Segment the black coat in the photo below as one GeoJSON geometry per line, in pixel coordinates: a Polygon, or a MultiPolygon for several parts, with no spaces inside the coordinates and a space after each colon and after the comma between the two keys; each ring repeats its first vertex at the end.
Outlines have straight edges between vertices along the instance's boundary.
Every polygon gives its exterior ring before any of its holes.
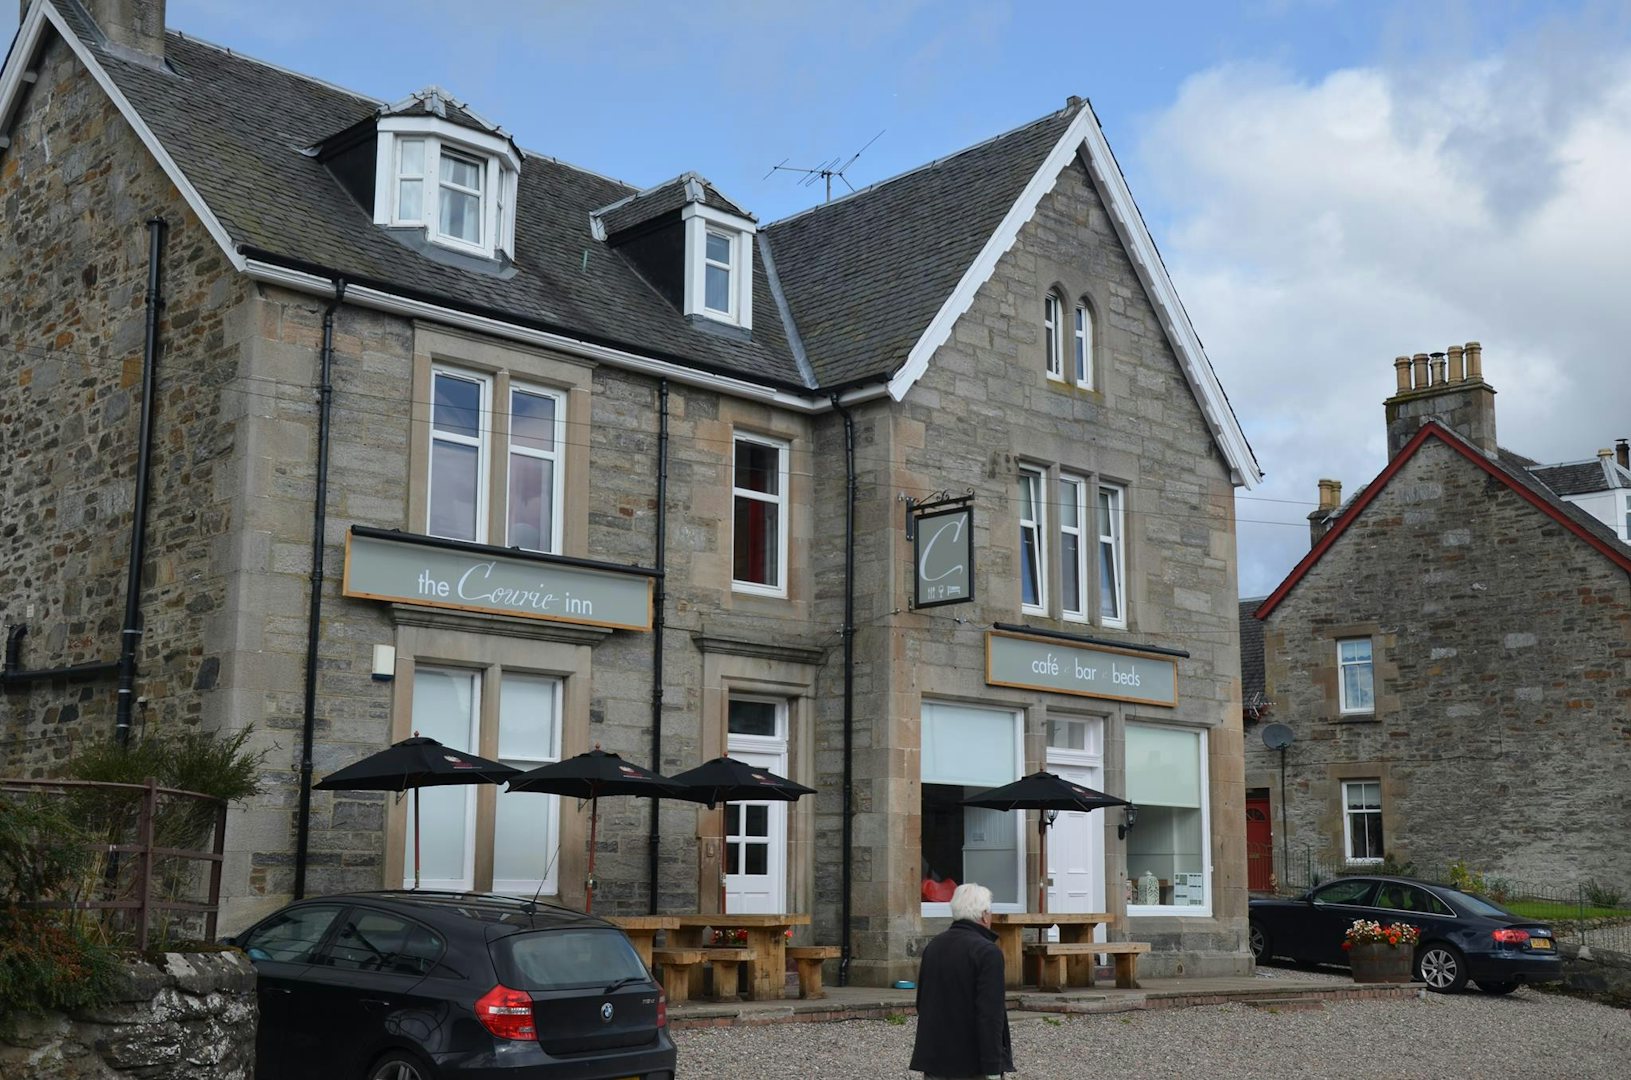
{"type": "Polygon", "coordinates": [[[909,1068],[938,1077],[980,1077],[1014,1071],[1006,1004],[1003,956],[993,932],[975,922],[960,919],[928,943],[921,957],[917,994],[918,1027],[909,1068]]]}

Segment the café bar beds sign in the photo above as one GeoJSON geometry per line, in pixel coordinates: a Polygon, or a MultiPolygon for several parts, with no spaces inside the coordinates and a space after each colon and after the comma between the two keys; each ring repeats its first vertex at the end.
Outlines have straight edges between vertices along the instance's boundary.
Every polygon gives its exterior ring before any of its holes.
{"type": "Polygon", "coordinates": [[[651,630],[654,572],[643,569],[387,531],[354,525],[347,538],[343,591],[346,596],[603,627],[644,631],[651,630]]]}
{"type": "Polygon", "coordinates": [[[1176,705],[1176,660],[1076,642],[1067,639],[993,630],[987,633],[987,684],[1171,707],[1176,705]]]}

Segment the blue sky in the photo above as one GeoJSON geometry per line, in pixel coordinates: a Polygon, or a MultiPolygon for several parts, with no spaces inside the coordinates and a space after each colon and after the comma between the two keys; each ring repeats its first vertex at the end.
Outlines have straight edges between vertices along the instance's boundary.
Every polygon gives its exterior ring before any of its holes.
{"type": "MultiPolygon", "coordinates": [[[[1481,339],[1505,445],[1542,460],[1580,460],[1631,432],[1631,393],[1624,372],[1631,308],[1623,301],[1631,239],[1622,178],[1631,174],[1631,13],[1625,3],[1340,3],[1335,0],[1261,0],[1245,3],[931,3],[924,0],[812,3],[694,0],[688,3],[314,0],[170,0],[169,26],[386,100],[438,83],[511,132],[521,145],[642,186],[694,168],[767,221],[822,197],[771,165],[815,165],[870,145],[847,174],[860,187],[1057,110],[1071,93],[1090,98],[1270,482],[1238,500],[1242,595],[1267,593],[1307,548],[1306,520],[1320,475],[1342,479],[1349,494],[1384,465],[1382,403],[1392,387],[1391,357],[1481,339]]],[[[0,36],[15,31],[16,4],[3,0],[0,36]]]]}

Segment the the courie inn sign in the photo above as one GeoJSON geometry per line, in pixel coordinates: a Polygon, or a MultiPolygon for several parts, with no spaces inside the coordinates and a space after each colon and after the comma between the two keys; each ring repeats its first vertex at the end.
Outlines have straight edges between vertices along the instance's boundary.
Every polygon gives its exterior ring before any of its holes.
{"type": "Polygon", "coordinates": [[[1176,660],[1071,641],[1067,639],[1000,630],[987,631],[987,684],[1170,707],[1177,705],[1176,660]]]}
{"type": "Polygon", "coordinates": [[[641,631],[651,630],[654,573],[644,569],[520,551],[355,526],[347,536],[342,592],[345,596],[577,624],[641,631]]]}

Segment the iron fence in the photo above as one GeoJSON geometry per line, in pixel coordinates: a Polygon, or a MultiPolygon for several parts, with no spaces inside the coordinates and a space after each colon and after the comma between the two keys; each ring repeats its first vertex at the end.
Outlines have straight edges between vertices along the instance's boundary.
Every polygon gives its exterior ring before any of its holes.
{"type": "Polygon", "coordinates": [[[218,914],[227,806],[223,800],[196,792],[161,787],[151,777],[141,784],[62,780],[0,779],[0,793],[9,798],[43,797],[64,802],[94,856],[87,870],[58,895],[28,897],[18,903],[22,906],[91,913],[111,936],[126,938],[140,950],[184,936],[214,940],[218,914]]]}

